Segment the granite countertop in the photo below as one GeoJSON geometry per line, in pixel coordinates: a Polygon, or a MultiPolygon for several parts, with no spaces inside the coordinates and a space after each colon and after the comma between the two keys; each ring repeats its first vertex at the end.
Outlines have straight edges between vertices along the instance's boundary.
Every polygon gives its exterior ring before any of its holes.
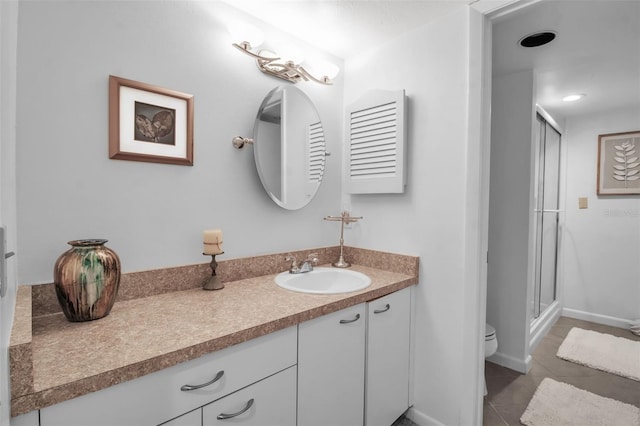
{"type": "Polygon", "coordinates": [[[225,289],[218,291],[206,291],[196,288],[116,301],[109,316],[95,321],[76,323],[68,322],[61,312],[36,316],[32,311],[32,286],[19,286],[10,350],[12,390],[12,416],[48,406],[154,372],[245,341],[351,306],[377,298],[417,283],[417,258],[409,258],[415,260],[415,267],[403,272],[395,272],[355,264],[350,268],[371,277],[372,286],[356,292],[328,295],[304,294],[283,289],[274,284],[275,273],[225,282],[225,289]]]}

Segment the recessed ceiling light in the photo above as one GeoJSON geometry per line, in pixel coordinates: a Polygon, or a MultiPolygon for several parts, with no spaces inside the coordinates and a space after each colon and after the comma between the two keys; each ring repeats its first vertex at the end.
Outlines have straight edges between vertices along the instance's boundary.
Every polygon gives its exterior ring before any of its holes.
{"type": "Polygon", "coordinates": [[[586,95],[582,94],[573,94],[564,97],[561,99],[565,102],[573,102],[581,99],[586,95]]]}
{"type": "Polygon", "coordinates": [[[549,31],[541,31],[543,32],[538,32],[522,37],[518,42],[521,46],[529,48],[534,47],[538,47],[549,43],[556,38],[556,33],[549,31]]]}

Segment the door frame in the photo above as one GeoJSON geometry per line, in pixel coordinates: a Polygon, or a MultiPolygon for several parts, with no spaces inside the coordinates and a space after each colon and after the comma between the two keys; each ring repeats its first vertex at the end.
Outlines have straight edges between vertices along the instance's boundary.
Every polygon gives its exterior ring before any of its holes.
{"type": "MultiPolygon", "coordinates": [[[[482,424],[483,415],[484,379],[484,335],[486,320],[488,233],[490,172],[491,126],[492,60],[492,25],[499,19],[543,0],[477,0],[469,4],[471,8],[481,14],[480,23],[471,16],[470,29],[470,48],[478,47],[473,38],[481,36],[481,51],[476,55],[470,54],[470,75],[477,75],[481,75],[480,90],[473,91],[470,86],[469,104],[470,118],[474,116],[474,104],[479,104],[481,109],[474,117],[480,122],[469,121],[469,145],[478,140],[480,146],[476,152],[480,155],[480,170],[478,174],[480,191],[477,223],[480,228],[475,239],[476,247],[480,258],[467,264],[471,280],[467,280],[477,287],[469,289],[469,297],[477,303],[471,310],[470,319],[474,320],[475,326],[467,331],[470,342],[475,342],[475,346],[469,349],[477,361],[470,367],[469,377],[475,377],[474,386],[470,386],[475,393],[474,405],[471,411],[461,412],[460,424],[482,424]],[[480,69],[474,74],[474,65],[480,69]],[[475,279],[471,275],[475,271],[477,275],[475,279]],[[479,60],[481,64],[475,64],[474,60],[479,60]]],[[[474,237],[470,237],[470,244],[474,237]]]]}
{"type": "MultiPolygon", "coordinates": [[[[11,1],[0,1],[0,183],[0,223],[7,227],[7,247],[12,251],[16,251],[16,175],[15,171],[16,127],[16,88],[18,9],[18,0],[11,1]]],[[[9,424],[10,415],[9,352],[10,335],[15,307],[17,274],[16,269],[16,258],[12,257],[7,263],[7,291],[5,296],[0,299],[0,378],[0,424],[9,424]]]]}

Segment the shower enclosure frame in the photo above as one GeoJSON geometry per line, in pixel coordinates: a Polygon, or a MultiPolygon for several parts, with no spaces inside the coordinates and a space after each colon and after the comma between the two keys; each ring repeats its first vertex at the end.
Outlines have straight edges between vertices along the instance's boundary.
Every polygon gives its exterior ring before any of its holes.
{"type": "Polygon", "coordinates": [[[540,172],[544,173],[544,149],[539,138],[533,141],[532,151],[535,164],[535,182],[536,202],[532,211],[533,219],[533,226],[531,238],[532,250],[531,260],[533,273],[530,284],[533,288],[528,292],[530,299],[527,304],[530,308],[529,353],[532,353],[535,348],[561,314],[562,306],[562,246],[564,229],[565,193],[566,180],[564,171],[566,170],[566,146],[564,133],[562,127],[542,108],[536,105],[535,124],[539,126],[542,119],[542,126],[548,126],[559,135],[558,147],[556,203],[556,209],[545,209],[544,199],[539,200],[540,194],[543,190],[540,186],[540,172]],[[539,282],[541,266],[539,256],[541,242],[539,241],[544,219],[544,215],[553,212],[556,221],[555,250],[553,257],[554,281],[554,298],[544,309],[540,309],[540,293],[539,282]]]}

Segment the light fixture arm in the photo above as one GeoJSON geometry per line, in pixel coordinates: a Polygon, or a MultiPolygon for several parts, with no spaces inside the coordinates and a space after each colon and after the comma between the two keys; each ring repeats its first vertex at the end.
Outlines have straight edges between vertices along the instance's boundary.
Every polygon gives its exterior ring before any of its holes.
{"type": "Polygon", "coordinates": [[[271,62],[277,60],[282,59],[278,57],[272,58],[274,57],[265,57],[255,53],[251,52],[251,46],[249,42],[245,41],[239,44],[232,43],[233,46],[244,53],[258,60],[267,62],[271,62]]]}
{"type": "Polygon", "coordinates": [[[328,76],[324,76],[320,79],[316,78],[300,65],[295,64],[293,61],[277,62],[282,59],[279,57],[267,57],[251,51],[251,46],[249,42],[244,41],[240,43],[233,43],[232,45],[244,53],[255,59],[258,67],[262,72],[294,83],[301,81],[312,81],[326,85],[333,85],[328,76]]]}

